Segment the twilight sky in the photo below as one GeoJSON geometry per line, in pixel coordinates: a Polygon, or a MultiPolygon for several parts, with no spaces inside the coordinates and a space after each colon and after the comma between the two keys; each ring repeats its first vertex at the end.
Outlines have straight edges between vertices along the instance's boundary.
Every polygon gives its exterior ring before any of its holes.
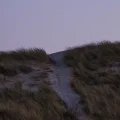
{"type": "Polygon", "coordinates": [[[0,0],[0,50],[11,50],[22,47],[28,48],[29,47],[39,47],[45,49],[47,53],[51,53],[66,49],[66,47],[73,46],[80,44],[81,45],[86,43],[95,42],[103,40],[109,40],[113,41],[116,40],[120,40],[120,0],[0,0]]]}

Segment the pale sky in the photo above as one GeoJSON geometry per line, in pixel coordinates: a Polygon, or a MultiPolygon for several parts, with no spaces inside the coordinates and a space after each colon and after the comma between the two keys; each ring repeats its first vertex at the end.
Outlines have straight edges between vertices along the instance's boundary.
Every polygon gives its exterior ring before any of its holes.
{"type": "Polygon", "coordinates": [[[113,41],[115,40],[120,41],[120,0],[0,0],[0,50],[11,50],[16,49],[22,47],[28,48],[29,47],[37,47],[45,49],[47,53],[51,53],[63,50],[70,46],[81,45],[86,43],[95,42],[103,40],[109,40],[113,41]]]}

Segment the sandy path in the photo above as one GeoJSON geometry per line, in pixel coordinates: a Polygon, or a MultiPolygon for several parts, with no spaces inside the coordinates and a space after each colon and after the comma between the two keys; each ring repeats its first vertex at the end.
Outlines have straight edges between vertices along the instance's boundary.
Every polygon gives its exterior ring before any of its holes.
{"type": "Polygon", "coordinates": [[[53,89],[57,92],[63,101],[65,102],[69,109],[75,110],[76,112],[77,118],[80,120],[85,120],[84,118],[84,114],[82,110],[83,104],[82,106],[79,102],[80,100],[80,96],[72,89],[70,85],[70,81],[71,77],[70,77],[72,73],[71,74],[71,69],[64,64],[63,59],[65,52],[59,52],[57,53],[51,54],[50,56],[56,63],[57,64],[53,66],[53,71],[55,74],[57,79],[55,79],[53,86],[52,84],[53,89]]]}

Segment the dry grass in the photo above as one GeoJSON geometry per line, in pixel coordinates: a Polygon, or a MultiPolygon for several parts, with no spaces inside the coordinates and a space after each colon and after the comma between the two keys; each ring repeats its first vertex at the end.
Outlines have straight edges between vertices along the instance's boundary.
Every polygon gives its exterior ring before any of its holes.
{"type": "MultiPolygon", "coordinates": [[[[32,92],[27,90],[23,90],[23,84],[21,80],[18,80],[16,78],[14,84],[12,88],[6,88],[0,89],[0,120],[76,120],[76,118],[73,113],[70,112],[63,102],[59,97],[50,87],[50,86],[42,82],[41,82],[40,86],[38,85],[39,90],[37,91],[39,92],[32,92]]],[[[49,66],[50,62],[50,58],[49,57],[44,50],[35,48],[36,49],[22,49],[15,51],[0,52],[0,84],[2,84],[5,82],[4,79],[6,77],[12,79],[12,77],[22,72],[25,73],[29,73],[35,70],[31,67],[39,68],[39,70],[43,70],[43,72],[45,68],[45,72],[40,75],[39,77],[40,81],[45,78],[48,77],[48,72],[51,72],[48,66],[49,66]]],[[[34,86],[34,84],[31,85],[34,86]]]]}
{"type": "Polygon", "coordinates": [[[112,43],[108,41],[103,41],[103,42],[95,44],[94,43],[87,45],[83,45],[85,46],[71,48],[68,50],[66,55],[64,59],[66,64],[72,67],[73,69],[73,78],[71,82],[71,85],[75,91],[81,95],[82,95],[85,105],[84,109],[87,115],[89,120],[120,120],[120,65],[119,67],[120,59],[120,42],[116,42],[112,43]]]}
{"type": "Polygon", "coordinates": [[[50,63],[51,65],[49,55],[47,55],[47,53],[42,49],[35,48],[27,49],[21,48],[23,49],[19,49],[15,51],[6,51],[0,52],[0,74],[4,76],[8,76],[10,77],[15,76],[21,72],[27,74],[33,71],[33,66],[38,67],[40,70],[41,68],[42,63],[47,69],[50,63]]]}
{"type": "Polygon", "coordinates": [[[0,74],[3,74],[5,76],[14,76],[18,74],[18,73],[15,67],[13,65],[12,67],[0,65],[0,74]]]}
{"type": "Polygon", "coordinates": [[[36,76],[33,76],[33,79],[36,81],[42,81],[46,79],[46,77],[47,79],[49,75],[48,72],[44,71],[42,72],[36,76]]]}
{"type": "Polygon", "coordinates": [[[21,61],[26,60],[24,61],[29,60],[39,60],[39,62],[48,62],[48,56],[44,50],[43,49],[33,48],[27,49],[21,48],[23,49],[19,49],[14,51],[6,51],[0,52],[0,61],[14,60],[21,61]]]}
{"type": "Polygon", "coordinates": [[[32,69],[28,68],[30,67],[26,65],[28,64],[30,65],[33,63],[31,62],[36,62],[43,63],[47,66],[48,63],[50,63],[50,61],[49,57],[46,52],[42,49],[35,48],[27,49],[21,48],[23,49],[19,49],[15,51],[6,51],[0,52],[0,73],[4,75],[5,76],[14,76],[18,74],[18,70],[19,70],[25,73],[28,73],[32,71],[32,69]]]}
{"type": "Polygon", "coordinates": [[[40,88],[39,92],[35,93],[29,92],[30,91],[25,91],[21,89],[15,89],[17,88],[11,89],[7,89],[3,91],[0,91],[0,120],[74,120],[76,119],[74,115],[69,112],[68,111],[66,107],[65,107],[63,103],[54,91],[48,86],[44,84],[43,83],[40,87],[40,88]]]}

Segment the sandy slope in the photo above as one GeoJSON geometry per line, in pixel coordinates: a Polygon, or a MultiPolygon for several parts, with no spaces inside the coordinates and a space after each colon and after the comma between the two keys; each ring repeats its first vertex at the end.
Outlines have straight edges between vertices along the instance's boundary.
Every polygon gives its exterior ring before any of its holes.
{"type": "Polygon", "coordinates": [[[68,108],[72,109],[76,111],[76,114],[79,120],[84,120],[85,117],[83,116],[85,116],[82,110],[83,105],[82,105],[79,103],[80,99],[79,95],[73,91],[73,90],[70,85],[70,81],[72,73],[71,74],[71,69],[64,64],[63,59],[65,52],[63,51],[64,52],[60,52],[52,54],[50,56],[56,63],[57,64],[53,66],[53,72],[56,76],[55,78],[54,76],[53,84],[52,86],[54,90],[58,93],[61,98],[66,104],[68,107],[68,108]]]}
{"type": "Polygon", "coordinates": [[[40,75],[46,72],[48,73],[48,70],[45,70],[44,66],[42,64],[40,65],[38,64],[35,66],[30,65],[31,68],[33,68],[33,71],[27,74],[25,73],[19,72],[17,75],[13,76],[5,76],[4,78],[4,76],[0,74],[0,85],[0,89],[11,88],[12,88],[16,85],[14,84],[21,82],[22,84],[22,89],[27,90],[31,90],[29,91],[35,92],[39,90],[39,84],[42,82],[47,81],[48,78],[47,77],[43,79],[42,77],[40,80],[36,80],[35,77],[38,77],[38,79],[40,75]],[[1,82],[2,80],[3,82],[2,84],[1,82]]]}

